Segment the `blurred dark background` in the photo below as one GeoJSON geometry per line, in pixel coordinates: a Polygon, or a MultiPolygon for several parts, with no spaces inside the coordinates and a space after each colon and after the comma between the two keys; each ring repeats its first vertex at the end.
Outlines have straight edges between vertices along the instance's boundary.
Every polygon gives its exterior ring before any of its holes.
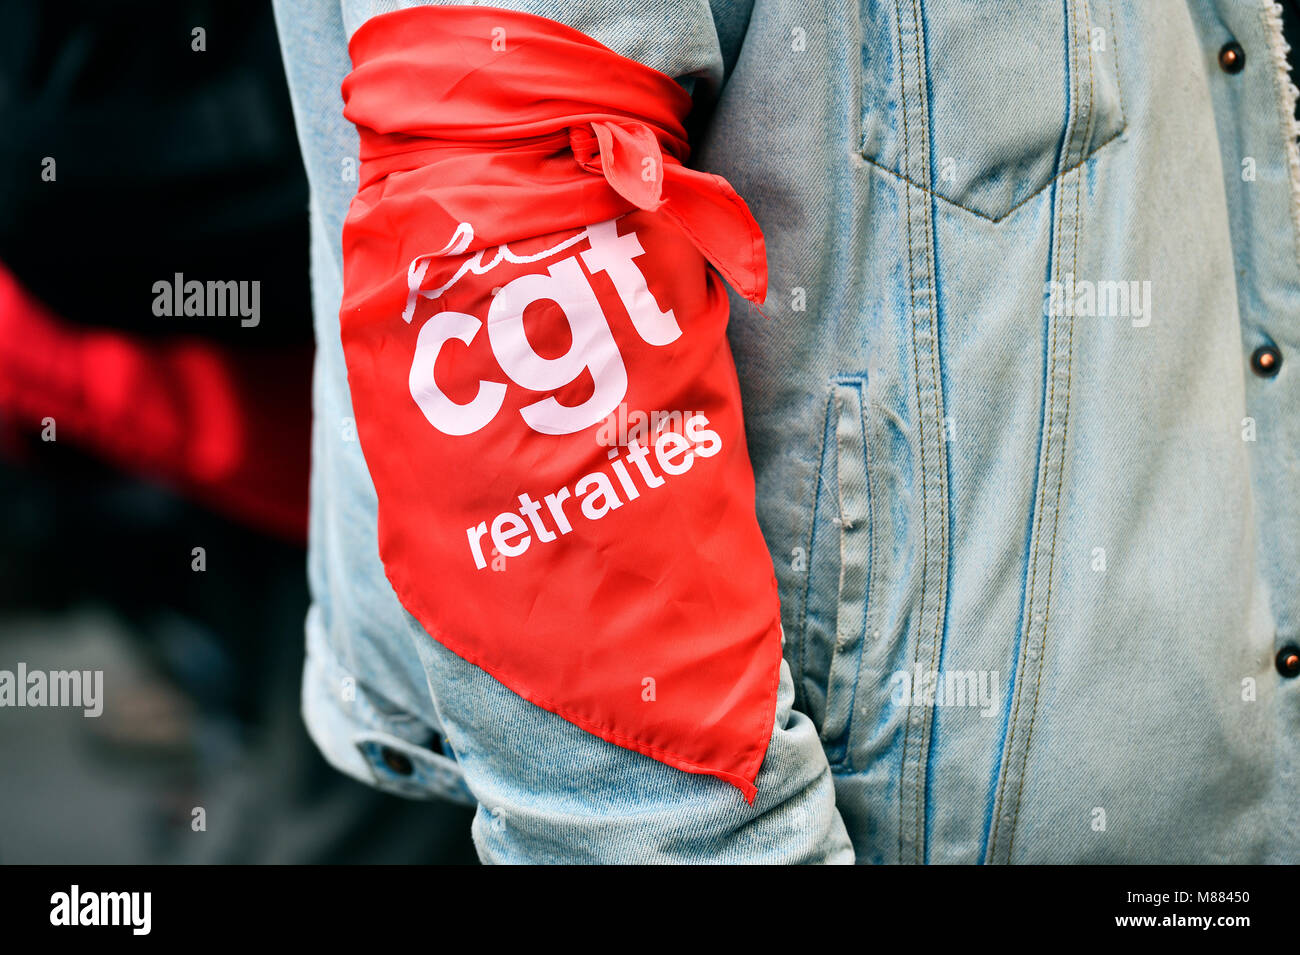
{"type": "Polygon", "coordinates": [[[75,708],[0,708],[0,863],[274,862],[474,862],[467,808],[391,798],[352,781],[328,767],[310,742],[299,718],[310,413],[311,324],[307,251],[307,196],[269,3],[133,0],[49,3],[7,0],[0,42],[0,439],[0,670],[103,670],[105,703],[98,719],[75,708]],[[154,286],[181,273],[186,280],[259,283],[257,324],[235,315],[158,316],[154,286]],[[206,829],[193,828],[194,809],[203,808],[206,829]]]}

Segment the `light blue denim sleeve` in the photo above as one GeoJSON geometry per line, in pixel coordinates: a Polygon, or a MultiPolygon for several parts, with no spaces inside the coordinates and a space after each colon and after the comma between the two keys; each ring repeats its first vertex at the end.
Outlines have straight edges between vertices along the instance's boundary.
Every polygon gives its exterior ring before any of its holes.
{"type": "MultiPolygon", "coordinates": [[[[366,782],[407,796],[461,798],[479,805],[472,832],[481,857],[488,862],[853,862],[853,852],[835,801],[829,766],[812,722],[793,707],[793,684],[788,666],[782,666],[776,718],[754,805],[747,805],[733,786],[712,777],[688,774],[602,740],[527,702],[432,640],[396,600],[377,556],[374,491],[355,434],[338,326],[341,285],[340,229],[355,187],[356,135],[342,116],[339,86],[349,67],[346,38],[368,18],[411,4],[387,0],[346,0],[340,6],[315,0],[276,0],[275,7],[304,158],[311,185],[313,289],[318,348],[314,392],[312,511],[309,570],[314,602],[308,621],[308,663],[304,675],[304,717],[319,748],[336,767],[366,782]]],[[[751,0],[709,4],[704,0],[509,0],[495,4],[556,19],[589,34],[615,50],[679,79],[697,97],[713,97],[745,31],[751,0]]]]}

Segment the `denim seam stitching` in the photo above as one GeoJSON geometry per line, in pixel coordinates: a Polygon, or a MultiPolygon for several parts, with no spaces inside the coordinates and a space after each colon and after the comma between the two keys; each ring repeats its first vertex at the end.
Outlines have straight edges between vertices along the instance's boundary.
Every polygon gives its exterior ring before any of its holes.
{"type": "MultiPolygon", "coordinates": [[[[919,453],[923,490],[926,485],[924,418],[921,409],[919,360],[915,349],[915,321],[916,299],[914,275],[911,198],[905,185],[905,216],[909,268],[907,278],[910,303],[909,314],[913,327],[913,345],[912,349],[914,380],[914,391],[917,403],[917,421],[919,453]]],[[[903,122],[904,144],[904,162],[909,172],[911,163],[910,137],[907,104],[907,87],[901,25],[901,0],[895,0],[895,9],[901,77],[900,100],[903,122]]],[[[907,764],[907,755],[911,739],[911,706],[910,702],[905,714],[904,735],[900,759],[900,789],[898,831],[899,861],[903,862],[903,816],[905,804],[901,792],[907,764]]],[[[928,535],[922,533],[922,568],[928,565],[928,535]]],[[[920,605],[924,606],[926,576],[923,569],[921,581],[920,605]]],[[[926,523],[926,495],[922,492],[922,524],[926,523]]],[[[919,662],[919,643],[914,643],[914,662],[919,662]]],[[[904,177],[904,182],[912,186],[910,179],[904,177]]]]}
{"type": "Polygon", "coordinates": [[[872,477],[872,458],[869,441],[868,412],[870,402],[867,393],[868,386],[864,380],[864,385],[861,389],[860,420],[864,461],[864,471],[867,487],[867,535],[868,557],[867,578],[864,596],[862,643],[860,650],[854,685],[850,700],[848,735],[849,751],[849,767],[853,768],[852,752],[853,730],[856,715],[858,690],[868,648],[871,629],[871,613],[876,605],[872,598],[877,575],[875,571],[876,541],[874,512],[875,492],[872,477]]]}
{"type": "MultiPolygon", "coordinates": [[[[1030,718],[1022,754],[1020,776],[1007,843],[1007,855],[1010,860],[1014,847],[1029,752],[1031,746],[1041,691],[1043,673],[1046,668],[1046,651],[1050,626],[1050,613],[1054,579],[1055,550],[1060,521],[1061,495],[1067,462],[1066,453],[1068,443],[1072,381],[1072,355],[1074,320],[1072,314],[1068,320],[1065,358],[1066,366],[1065,404],[1062,419],[1060,445],[1061,460],[1053,510],[1053,531],[1048,553],[1047,590],[1044,599],[1044,620],[1042,628],[1034,697],[1030,710],[1030,718]]],[[[1081,171],[1076,177],[1073,243],[1071,265],[1072,272],[1077,272],[1082,204],[1081,200],[1083,175],[1081,171]]],[[[1089,74],[1089,111],[1091,115],[1094,77],[1092,51],[1088,46],[1089,74]]],[[[1087,0],[1081,0],[1085,17],[1090,21],[1087,11],[1087,0]]]]}
{"type": "MultiPolygon", "coordinates": [[[[844,589],[845,557],[844,496],[839,428],[844,414],[841,397],[833,392],[836,466],[836,504],[839,553],[839,568],[836,585],[836,600],[835,625],[832,637],[832,650],[827,674],[826,703],[822,731],[824,735],[827,720],[831,717],[830,695],[836,669],[835,665],[837,658],[843,659],[840,644],[840,618],[842,610],[844,589]]],[[[851,766],[851,758],[846,747],[841,761],[851,766]]],[[[823,736],[823,743],[833,742],[823,736]]],[[[837,383],[837,388],[844,387],[837,383]]],[[[834,747],[838,748],[838,741],[834,747]]]]}
{"type": "Polygon", "coordinates": [[[1124,124],[1104,142],[1099,144],[1071,166],[1052,176],[1046,183],[1018,202],[1001,216],[995,217],[982,213],[931,189],[865,156],[859,155],[859,159],[890,177],[902,181],[950,207],[958,209],[984,221],[994,224],[1000,224],[1017,212],[1024,206],[1058,183],[1072,172],[1091,161],[1110,145],[1121,139],[1128,127],[1124,124]]]}
{"type": "Polygon", "coordinates": [[[1112,60],[1114,67],[1115,82],[1121,110],[1121,131],[1127,128],[1128,122],[1123,93],[1123,83],[1120,73],[1119,41],[1114,12],[1115,0],[1106,0],[1109,20],[1111,27],[1111,42],[1112,60]]]}
{"type": "Polygon", "coordinates": [[[828,389],[822,417],[822,425],[816,467],[812,513],[808,529],[805,562],[803,598],[800,610],[798,631],[800,642],[798,656],[798,678],[795,684],[796,698],[803,697],[805,705],[807,701],[803,688],[807,642],[808,638],[807,629],[808,603],[811,591],[811,582],[813,570],[813,550],[817,521],[820,509],[825,458],[826,432],[829,426],[831,403],[833,399],[833,391],[828,389]]]}
{"type": "MultiPolygon", "coordinates": [[[[1026,609],[1024,615],[1025,638],[1018,654],[1017,672],[1023,674],[1026,667],[1028,650],[1034,630],[1033,621],[1043,510],[1046,503],[1046,485],[1041,479],[1035,504],[1026,609]]],[[[1014,760],[1018,721],[1023,695],[1023,684],[1018,682],[1014,691],[1014,705],[1008,725],[1008,735],[1003,749],[1007,757],[999,785],[988,849],[989,860],[995,859],[1000,836],[1010,770],[1014,760]]],[[[1040,472],[1046,470],[1045,463],[1050,461],[1052,440],[1050,413],[1055,397],[1055,363],[1057,324],[1053,320],[1048,340],[1046,363],[1047,372],[1044,423],[1044,447],[1035,469],[1040,472]]],[[[1074,106],[1076,101],[1074,85],[1077,81],[1076,59],[1077,41],[1071,29],[1067,51],[1071,88],[1069,133],[1063,158],[1067,163],[1073,150],[1078,128],[1074,106]]],[[[1063,201],[1053,212],[1056,240],[1059,245],[1064,206],[1063,201]]],[[[1056,247],[1048,250],[1053,262],[1059,261],[1056,247]]],[[[1066,0],[1068,10],[1074,11],[1074,0],[1066,0]]]]}
{"type": "MultiPolygon", "coordinates": [[[[1043,512],[1047,502],[1047,486],[1040,483],[1040,491],[1035,511],[1034,542],[1032,563],[1029,569],[1028,603],[1025,615],[1026,636],[1020,652],[1020,672],[1024,673],[1034,630],[1034,609],[1040,553],[1040,546],[1043,512]]],[[[1010,780],[1007,772],[1011,765],[1009,761],[1003,770],[988,848],[988,859],[994,859],[1003,827],[1002,817],[1008,801],[1007,785],[1010,780]]],[[[1048,357],[1049,390],[1046,403],[1048,409],[1055,408],[1057,344],[1058,325],[1053,321],[1049,338],[1048,357]]],[[[1017,685],[1005,751],[1014,760],[1017,735],[1017,728],[1023,695],[1023,683],[1017,685]]],[[[1049,419],[1043,423],[1046,431],[1044,448],[1038,467],[1042,469],[1050,468],[1054,426],[1049,419]]],[[[1081,71],[1077,69],[1078,42],[1075,29],[1071,29],[1068,55],[1072,79],[1079,76],[1081,71]]],[[[1023,785],[1023,774],[1027,761],[1027,749],[1024,758],[1019,761],[1020,765],[1016,801],[1012,809],[1013,816],[1005,825],[1013,829],[1019,813],[1019,799],[1023,785]]],[[[1074,150],[1078,132],[1078,114],[1071,102],[1072,115],[1066,153],[1066,161],[1074,150]]],[[[1065,204],[1063,199],[1055,213],[1057,242],[1061,241],[1060,236],[1065,204]]],[[[1066,0],[1072,22],[1077,8],[1076,0],[1066,0]]],[[[1077,85],[1072,91],[1073,102],[1077,100],[1077,85]]],[[[1007,860],[1010,859],[1010,836],[1008,836],[1007,860]]],[[[1041,677],[1041,658],[1040,654],[1038,676],[1041,677]]],[[[1059,256],[1054,255],[1054,260],[1059,262],[1059,256]]],[[[1077,260],[1077,243],[1074,255],[1077,260]]],[[[1050,580],[1051,570],[1049,565],[1048,574],[1050,580]]]]}
{"type": "MultiPolygon", "coordinates": [[[[928,303],[931,339],[929,350],[932,392],[931,403],[936,415],[940,445],[937,466],[940,544],[937,567],[939,582],[935,611],[935,629],[931,647],[930,672],[936,671],[941,654],[944,632],[943,622],[947,596],[948,514],[949,489],[946,462],[943,392],[940,370],[941,359],[938,320],[938,297],[937,268],[934,244],[932,205],[926,204],[925,235],[930,292],[928,303]]],[[[937,703],[924,708],[922,754],[918,762],[916,807],[917,819],[916,848],[919,863],[925,860],[925,822],[927,814],[929,758],[937,703]]],[[[919,36],[916,44],[917,84],[925,78],[925,108],[920,116],[925,133],[922,160],[926,183],[932,182],[930,155],[933,145],[929,116],[928,60],[925,49],[925,21],[917,0],[912,0],[914,27],[919,36]]]]}

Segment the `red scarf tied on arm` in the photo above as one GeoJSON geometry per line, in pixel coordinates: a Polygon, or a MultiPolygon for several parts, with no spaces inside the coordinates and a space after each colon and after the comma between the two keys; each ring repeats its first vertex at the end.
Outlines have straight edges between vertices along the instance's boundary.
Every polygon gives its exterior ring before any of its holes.
{"type": "Polygon", "coordinates": [[[720,275],[753,302],[767,295],[762,232],[725,179],[684,167],[689,96],[669,77],[615,53],[576,30],[537,16],[478,7],[420,7],[375,17],[350,42],[354,69],[343,85],[346,114],[361,134],[361,181],[343,230],[344,276],[341,329],[359,437],[376,488],[380,555],[397,596],[431,636],[523,697],[600,737],[688,772],[711,774],[737,786],[750,802],[774,722],[781,638],[775,578],[757,521],[735,369],[725,336],[729,305],[720,275]]]}

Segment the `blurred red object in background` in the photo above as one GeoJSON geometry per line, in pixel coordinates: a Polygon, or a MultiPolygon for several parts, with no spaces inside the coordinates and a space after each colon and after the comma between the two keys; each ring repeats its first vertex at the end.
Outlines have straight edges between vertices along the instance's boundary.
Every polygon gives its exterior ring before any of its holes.
{"type": "Polygon", "coordinates": [[[0,414],[21,429],[43,431],[51,419],[58,439],[70,441],[133,474],[163,481],[196,500],[253,527],[293,541],[305,540],[310,436],[310,391],[312,347],[304,344],[236,346],[189,336],[145,338],[64,321],[26,291],[8,269],[0,264],[0,414]]]}

